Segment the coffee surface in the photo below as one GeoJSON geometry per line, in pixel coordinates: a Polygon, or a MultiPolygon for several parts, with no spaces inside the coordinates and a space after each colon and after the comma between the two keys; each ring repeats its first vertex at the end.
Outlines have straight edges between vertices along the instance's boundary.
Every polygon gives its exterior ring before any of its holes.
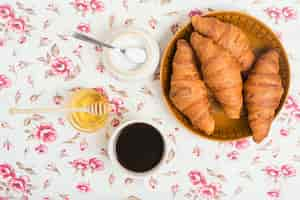
{"type": "Polygon", "coordinates": [[[164,153],[164,142],[162,137],[157,129],[150,125],[143,123],[135,123],[127,126],[122,129],[116,143],[116,151],[118,160],[122,166],[129,170],[137,172],[145,172],[150,170],[156,166],[161,160],[164,153]]]}

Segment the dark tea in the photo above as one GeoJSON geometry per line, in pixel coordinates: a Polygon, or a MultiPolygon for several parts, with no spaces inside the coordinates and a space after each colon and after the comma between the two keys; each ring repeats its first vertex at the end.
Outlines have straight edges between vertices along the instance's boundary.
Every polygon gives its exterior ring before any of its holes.
{"type": "Polygon", "coordinates": [[[157,166],[160,162],[164,154],[165,149],[165,144],[160,132],[157,129],[150,125],[145,123],[134,123],[128,125],[121,130],[117,139],[116,146],[116,150],[117,158],[121,165],[128,170],[141,173],[141,172],[145,172],[150,170],[157,166]]]}

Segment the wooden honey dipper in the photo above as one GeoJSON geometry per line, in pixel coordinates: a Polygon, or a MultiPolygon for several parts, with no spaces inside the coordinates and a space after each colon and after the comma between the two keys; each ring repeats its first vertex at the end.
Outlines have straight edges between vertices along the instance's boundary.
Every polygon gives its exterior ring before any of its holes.
{"type": "Polygon", "coordinates": [[[26,108],[28,109],[14,108],[14,107],[9,109],[9,113],[13,115],[16,114],[22,114],[41,113],[61,112],[85,112],[93,115],[100,116],[109,112],[109,106],[108,104],[98,103],[94,103],[87,106],[78,108],[67,107],[49,108],[26,108]]]}

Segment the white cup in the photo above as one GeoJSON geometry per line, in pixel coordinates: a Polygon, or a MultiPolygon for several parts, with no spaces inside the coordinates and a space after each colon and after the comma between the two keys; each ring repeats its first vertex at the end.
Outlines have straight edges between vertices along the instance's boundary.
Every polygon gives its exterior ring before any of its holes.
{"type": "Polygon", "coordinates": [[[119,80],[128,81],[143,81],[147,80],[152,79],[156,69],[159,64],[160,58],[160,49],[157,41],[152,37],[150,33],[142,29],[133,27],[123,27],[109,32],[105,41],[110,44],[124,48],[132,47],[136,47],[145,49],[145,53],[147,54],[147,58],[145,62],[134,69],[129,70],[127,67],[123,66],[124,65],[115,54],[112,54],[113,50],[105,48],[102,55],[102,60],[103,64],[106,68],[113,76],[119,80]]]}
{"type": "Polygon", "coordinates": [[[162,129],[157,126],[152,122],[149,120],[131,120],[122,124],[116,129],[112,135],[109,140],[108,147],[108,152],[110,159],[112,163],[112,166],[116,173],[119,173],[120,175],[124,175],[135,178],[142,179],[143,179],[159,172],[166,160],[166,155],[168,151],[168,147],[166,138],[163,134],[162,129]],[[136,172],[126,168],[118,161],[116,149],[117,142],[121,133],[124,128],[130,125],[136,123],[142,123],[147,124],[157,129],[163,139],[164,151],[162,155],[161,159],[157,165],[151,169],[147,171],[143,172],[136,172]]]}

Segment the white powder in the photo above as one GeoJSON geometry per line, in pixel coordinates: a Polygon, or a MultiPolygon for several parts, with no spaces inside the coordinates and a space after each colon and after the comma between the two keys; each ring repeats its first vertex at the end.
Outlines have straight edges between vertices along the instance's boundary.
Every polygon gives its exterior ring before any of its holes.
{"type": "Polygon", "coordinates": [[[130,70],[135,70],[142,66],[145,61],[146,63],[147,54],[145,46],[144,47],[145,43],[144,38],[140,37],[136,37],[136,35],[126,34],[118,37],[113,40],[112,45],[115,46],[126,49],[126,55],[122,54],[119,50],[110,50],[109,53],[110,60],[113,66],[114,67],[120,71],[123,72],[130,70]]]}
{"type": "Polygon", "coordinates": [[[125,54],[130,60],[131,61],[135,63],[139,63],[140,64],[145,62],[146,58],[146,54],[144,49],[138,48],[129,48],[125,50],[127,51],[126,52],[125,54]]]}

